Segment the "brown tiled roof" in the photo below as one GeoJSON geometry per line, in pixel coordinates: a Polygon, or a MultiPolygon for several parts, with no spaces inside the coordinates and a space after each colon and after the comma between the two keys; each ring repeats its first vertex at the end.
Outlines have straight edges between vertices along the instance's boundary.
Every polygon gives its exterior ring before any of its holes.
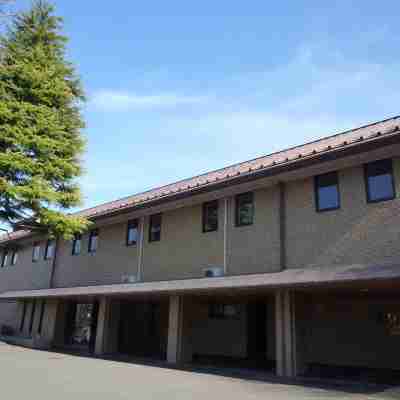
{"type": "MultiPolygon", "coordinates": [[[[318,158],[323,154],[369,141],[374,141],[386,136],[400,133],[400,115],[392,118],[370,124],[340,133],[311,142],[244,162],[240,163],[190,178],[134,195],[106,203],[74,213],[77,215],[92,218],[103,216],[114,212],[168,198],[180,193],[189,193],[207,187],[211,188],[222,182],[234,181],[237,177],[249,176],[262,171],[272,170],[273,168],[305,159],[318,158]]],[[[18,231],[0,237],[0,243],[26,236],[30,232],[24,231],[18,231]]]]}

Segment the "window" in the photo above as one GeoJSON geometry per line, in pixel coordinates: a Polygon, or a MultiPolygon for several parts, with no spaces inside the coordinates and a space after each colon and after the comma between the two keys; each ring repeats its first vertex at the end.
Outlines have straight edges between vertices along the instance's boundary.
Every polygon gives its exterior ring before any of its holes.
{"type": "Polygon", "coordinates": [[[160,241],[161,237],[161,222],[162,218],[161,214],[150,215],[149,237],[149,242],[151,242],[160,241]]]}
{"type": "Polygon", "coordinates": [[[249,193],[244,193],[236,196],[235,200],[236,206],[236,226],[242,226],[249,225],[253,224],[254,216],[254,197],[252,192],[247,192],[249,193]]]}
{"type": "Polygon", "coordinates": [[[209,318],[212,319],[235,319],[239,318],[240,310],[238,305],[228,304],[222,304],[214,303],[209,305],[209,318]]]}
{"type": "Polygon", "coordinates": [[[81,252],[82,238],[80,234],[76,234],[74,238],[72,244],[72,255],[79,255],[81,252]]]}
{"type": "Polygon", "coordinates": [[[36,300],[33,300],[32,303],[31,308],[30,323],[29,327],[29,331],[30,335],[32,333],[34,320],[36,307],[36,300]]]}
{"type": "Polygon", "coordinates": [[[367,197],[367,202],[375,202],[393,199],[395,195],[394,183],[392,165],[392,159],[387,159],[369,163],[365,165],[365,173],[367,197]]]}
{"type": "Polygon", "coordinates": [[[9,254],[9,250],[5,249],[3,252],[3,254],[1,262],[1,267],[3,268],[7,266],[8,262],[9,254]]]}
{"type": "Polygon", "coordinates": [[[203,204],[203,222],[202,220],[203,228],[203,232],[208,232],[217,231],[218,229],[218,200],[209,202],[203,204]]]}
{"type": "Polygon", "coordinates": [[[23,306],[21,320],[20,326],[19,328],[20,332],[22,332],[24,328],[25,321],[26,315],[27,302],[24,299],[23,304],[23,306]]]}
{"type": "Polygon", "coordinates": [[[89,235],[88,252],[90,253],[94,253],[97,251],[98,245],[98,230],[96,229],[97,230],[92,230],[89,235]]]}
{"type": "Polygon", "coordinates": [[[136,245],[138,240],[139,233],[138,228],[138,220],[134,220],[128,221],[127,229],[126,244],[126,245],[130,246],[131,245],[136,245]]]}
{"type": "Polygon", "coordinates": [[[339,185],[338,180],[338,176],[337,172],[331,172],[326,174],[315,176],[315,185],[316,207],[317,211],[323,211],[334,210],[340,208],[339,185]]]}
{"type": "Polygon", "coordinates": [[[43,321],[44,317],[46,302],[45,300],[42,300],[41,304],[40,315],[38,329],[38,334],[41,334],[42,332],[43,321]]]}
{"type": "Polygon", "coordinates": [[[18,258],[18,251],[19,250],[15,249],[12,251],[11,260],[11,265],[16,265],[18,258]]]}
{"type": "Polygon", "coordinates": [[[33,247],[32,257],[32,261],[35,262],[37,262],[39,260],[40,256],[40,245],[39,243],[35,243],[33,247]]]}
{"type": "Polygon", "coordinates": [[[52,259],[54,255],[55,243],[55,241],[53,240],[48,240],[46,244],[44,259],[47,260],[52,259]]]}

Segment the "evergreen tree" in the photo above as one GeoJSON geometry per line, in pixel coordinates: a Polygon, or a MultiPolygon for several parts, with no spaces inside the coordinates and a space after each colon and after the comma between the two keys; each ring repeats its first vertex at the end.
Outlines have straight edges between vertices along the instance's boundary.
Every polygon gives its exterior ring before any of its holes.
{"type": "Polygon", "coordinates": [[[84,126],[79,107],[84,98],[80,82],[71,64],[65,60],[65,46],[67,38],[60,34],[62,19],[54,15],[53,5],[41,0],[35,2],[30,10],[14,17],[8,30],[0,42],[0,223],[5,223],[14,228],[48,231],[52,236],[69,238],[85,229],[88,223],[85,219],[70,215],[66,215],[63,211],[80,204],[80,191],[75,179],[82,173],[80,158],[86,144],[80,132],[84,126]]]}

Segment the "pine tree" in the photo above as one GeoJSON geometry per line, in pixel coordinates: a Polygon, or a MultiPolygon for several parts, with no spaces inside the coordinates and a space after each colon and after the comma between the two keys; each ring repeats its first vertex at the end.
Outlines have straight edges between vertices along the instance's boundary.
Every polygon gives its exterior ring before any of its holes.
{"type": "Polygon", "coordinates": [[[29,11],[21,13],[14,17],[10,26],[0,43],[0,223],[5,223],[14,228],[20,228],[47,231],[52,236],[69,238],[85,229],[88,223],[85,219],[65,214],[65,210],[80,204],[81,194],[75,179],[82,173],[81,156],[86,143],[80,132],[84,126],[79,107],[84,98],[80,80],[76,75],[73,67],[65,58],[65,46],[67,38],[60,34],[62,19],[54,15],[54,7],[47,2],[41,0],[35,2],[29,11]]]}

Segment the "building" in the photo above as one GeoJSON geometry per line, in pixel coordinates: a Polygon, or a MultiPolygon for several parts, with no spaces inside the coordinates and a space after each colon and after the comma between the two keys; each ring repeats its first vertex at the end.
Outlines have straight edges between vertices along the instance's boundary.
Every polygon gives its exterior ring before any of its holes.
{"type": "Polygon", "coordinates": [[[198,363],[234,365],[275,370],[278,375],[291,377],[324,367],[393,371],[400,370],[400,360],[396,350],[400,343],[400,129],[399,116],[299,146],[82,211],[93,223],[91,231],[71,241],[54,241],[28,231],[16,231],[1,237],[0,300],[0,322],[3,336],[13,342],[39,348],[66,348],[99,354],[118,353],[164,360],[171,363],[198,363]]]}

